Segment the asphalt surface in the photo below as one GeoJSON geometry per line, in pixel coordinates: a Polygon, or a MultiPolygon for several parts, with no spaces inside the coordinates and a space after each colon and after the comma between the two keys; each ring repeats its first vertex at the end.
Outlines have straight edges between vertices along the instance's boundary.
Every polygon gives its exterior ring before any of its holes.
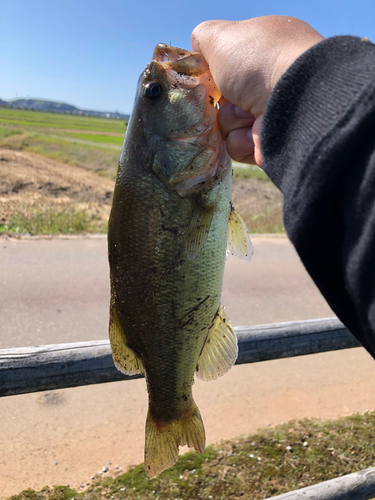
{"type": "MultiPolygon", "coordinates": [[[[102,339],[107,337],[109,297],[109,275],[106,240],[103,236],[89,239],[76,239],[0,240],[0,312],[2,320],[0,348],[6,348],[102,339]]],[[[292,246],[285,237],[274,238],[254,237],[255,254],[251,263],[232,257],[228,258],[225,271],[222,301],[234,326],[266,323],[334,316],[303,268],[292,246]]]]}
{"type": "MultiPolygon", "coordinates": [[[[90,477],[106,465],[114,473],[114,464],[124,469],[130,464],[141,462],[143,458],[144,426],[147,408],[147,396],[143,379],[10,397],[0,399],[0,410],[2,429],[0,444],[0,499],[29,487],[40,489],[47,484],[69,484],[76,486],[90,482],[90,477]]],[[[0,240],[0,309],[1,325],[0,348],[6,348],[107,338],[108,320],[109,284],[105,238],[77,239],[68,240],[0,240]]],[[[343,351],[237,366],[222,378],[209,383],[197,381],[193,388],[193,393],[204,420],[208,444],[254,431],[258,428],[298,418],[330,418],[374,408],[375,380],[375,364],[362,347],[343,351]]],[[[305,271],[291,245],[285,237],[257,237],[253,238],[255,254],[251,264],[229,257],[226,267],[222,300],[233,325],[259,324],[334,316],[305,271]]]]}
{"type": "Polygon", "coordinates": [[[101,339],[106,338],[108,325],[109,285],[109,272],[107,260],[106,239],[102,238],[78,239],[0,240],[0,312],[2,320],[2,333],[0,341],[0,348],[5,348],[101,339]]]}

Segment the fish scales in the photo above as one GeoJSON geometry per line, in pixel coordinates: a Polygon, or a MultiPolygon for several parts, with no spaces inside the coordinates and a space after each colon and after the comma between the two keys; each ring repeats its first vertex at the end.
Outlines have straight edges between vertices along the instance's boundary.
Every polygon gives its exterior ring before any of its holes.
{"type": "Polygon", "coordinates": [[[231,164],[221,139],[216,119],[219,94],[201,55],[159,44],[155,51],[153,60],[140,77],[134,110],[128,128],[119,164],[108,235],[111,288],[110,337],[115,365],[125,373],[132,374],[144,371],[149,395],[149,407],[146,425],[145,468],[151,478],[177,461],[179,445],[187,444],[203,452],[205,444],[203,423],[192,396],[194,373],[208,380],[223,375],[235,361],[237,350],[235,335],[220,305],[227,240],[227,226],[231,217],[231,164]]]}

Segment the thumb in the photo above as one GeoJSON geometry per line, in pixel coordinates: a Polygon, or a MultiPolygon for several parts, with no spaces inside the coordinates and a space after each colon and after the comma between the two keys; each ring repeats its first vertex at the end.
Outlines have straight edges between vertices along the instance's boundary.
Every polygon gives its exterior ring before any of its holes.
{"type": "Polygon", "coordinates": [[[193,31],[191,37],[191,44],[194,51],[202,53],[206,59],[208,61],[212,47],[214,47],[217,40],[217,34],[220,29],[228,21],[217,21],[213,20],[203,22],[196,27],[193,31]]]}

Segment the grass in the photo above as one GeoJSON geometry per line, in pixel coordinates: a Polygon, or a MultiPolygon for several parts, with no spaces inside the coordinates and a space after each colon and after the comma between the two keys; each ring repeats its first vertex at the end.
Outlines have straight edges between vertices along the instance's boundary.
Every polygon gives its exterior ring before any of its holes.
{"type": "MultiPolygon", "coordinates": [[[[56,160],[62,163],[79,166],[88,170],[93,171],[110,179],[114,180],[116,176],[117,167],[120,154],[120,147],[113,149],[101,144],[96,145],[65,140],[64,136],[58,137],[29,132],[31,133],[16,133],[9,135],[3,140],[0,139],[0,146],[16,150],[27,151],[38,154],[42,156],[56,160]]],[[[0,136],[1,138],[1,127],[0,129],[0,136]]]]}
{"type": "Polygon", "coordinates": [[[282,195],[273,184],[265,172],[255,165],[239,166],[235,161],[233,164],[233,180],[232,199],[234,207],[242,216],[247,226],[250,233],[285,233],[283,221],[283,208],[282,195]]]}
{"type": "Polygon", "coordinates": [[[82,141],[92,142],[100,144],[112,145],[116,145],[121,150],[124,140],[124,133],[116,135],[117,136],[109,135],[90,134],[84,133],[65,133],[64,136],[82,141]]]}
{"type": "MultiPolygon", "coordinates": [[[[99,171],[108,178],[115,179],[119,154],[123,143],[127,122],[94,117],[90,117],[23,110],[0,108],[0,146],[21,150],[30,151],[65,163],[74,164],[90,170],[99,171]]],[[[258,166],[246,166],[233,162],[233,181],[252,178],[262,181],[269,181],[268,177],[258,166]]]]}
{"type": "Polygon", "coordinates": [[[41,112],[30,110],[21,110],[4,108],[0,108],[0,123],[5,123],[9,125],[22,125],[41,128],[63,129],[76,130],[88,130],[102,132],[121,133],[125,133],[127,123],[122,120],[109,119],[96,117],[92,117],[55,113],[41,112]]]}
{"type": "Polygon", "coordinates": [[[267,208],[260,213],[247,215],[245,213],[244,219],[250,234],[268,234],[285,233],[285,229],[283,223],[283,215],[281,206],[271,208],[267,208]]]}
{"type": "Polygon", "coordinates": [[[142,464],[133,467],[127,472],[116,477],[97,477],[86,491],[78,492],[67,487],[44,488],[40,493],[29,489],[7,500],[64,500],[77,499],[92,500],[113,499],[142,500],[233,499],[258,500],[277,495],[340,476],[371,467],[375,464],[375,412],[368,412],[362,415],[358,414],[336,420],[319,421],[309,420],[297,421],[262,430],[256,434],[224,442],[208,447],[204,454],[191,452],[181,455],[176,465],[152,480],[147,479],[142,464]]]}
{"type": "Polygon", "coordinates": [[[0,141],[7,138],[12,136],[21,134],[22,132],[11,128],[1,127],[0,128],[0,141]]]}
{"type": "Polygon", "coordinates": [[[0,234],[29,234],[33,235],[44,234],[69,234],[99,232],[106,232],[107,227],[96,213],[88,210],[79,210],[73,206],[59,209],[46,208],[41,210],[35,209],[26,214],[20,213],[16,213],[10,217],[8,224],[4,225],[0,225],[0,234]]]}
{"type": "Polygon", "coordinates": [[[246,165],[242,164],[242,165],[237,162],[233,162],[233,178],[234,182],[237,180],[241,180],[254,179],[258,180],[262,182],[271,182],[269,178],[265,172],[259,167],[255,165],[246,165]]]}
{"type": "Polygon", "coordinates": [[[33,152],[61,162],[79,166],[99,173],[107,178],[115,179],[118,161],[126,130],[127,122],[102,118],[40,112],[29,110],[23,110],[0,108],[0,147],[33,152]]]}

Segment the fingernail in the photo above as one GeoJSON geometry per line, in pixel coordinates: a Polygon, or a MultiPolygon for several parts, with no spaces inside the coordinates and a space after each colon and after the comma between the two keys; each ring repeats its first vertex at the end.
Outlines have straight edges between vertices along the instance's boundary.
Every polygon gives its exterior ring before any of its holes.
{"type": "Polygon", "coordinates": [[[234,111],[235,115],[239,118],[253,118],[253,117],[252,113],[249,112],[242,109],[242,108],[235,106],[234,107],[234,111]]]}

